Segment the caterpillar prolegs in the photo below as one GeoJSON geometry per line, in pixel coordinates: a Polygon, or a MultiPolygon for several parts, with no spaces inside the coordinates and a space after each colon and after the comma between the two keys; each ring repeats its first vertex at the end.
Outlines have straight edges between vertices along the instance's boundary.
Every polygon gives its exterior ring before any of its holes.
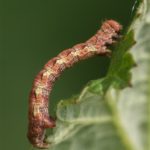
{"type": "Polygon", "coordinates": [[[35,78],[32,89],[30,93],[29,102],[29,114],[28,119],[29,117],[28,134],[28,138],[32,145],[39,148],[48,148],[49,144],[45,142],[45,129],[55,127],[55,120],[50,117],[48,111],[48,101],[49,95],[52,89],[52,87],[55,81],[65,69],[70,67],[74,65],[76,63],[81,60],[86,59],[95,55],[106,55],[112,53],[110,52],[112,51],[108,50],[108,45],[110,45],[117,41],[119,37],[120,30],[122,29],[122,26],[117,22],[113,20],[106,20],[102,25],[100,29],[101,30],[98,30],[96,34],[84,43],[78,44],[69,49],[63,51],[57,56],[48,61],[43,68],[35,78]]]}

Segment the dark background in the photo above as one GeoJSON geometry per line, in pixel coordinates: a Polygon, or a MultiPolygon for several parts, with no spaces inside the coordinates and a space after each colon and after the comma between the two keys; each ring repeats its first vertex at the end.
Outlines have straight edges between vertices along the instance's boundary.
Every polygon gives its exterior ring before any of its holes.
{"type": "MultiPolygon", "coordinates": [[[[132,8],[134,4],[134,0],[72,0],[15,0],[1,0],[0,3],[0,150],[28,150],[30,146],[26,137],[27,125],[28,96],[33,80],[35,76],[49,59],[55,56],[64,49],[71,47],[75,44],[83,42],[93,35],[99,27],[102,21],[110,18],[119,21],[126,28],[132,16],[132,8]]],[[[109,64],[109,58],[98,56],[79,63],[69,70],[66,70],[59,80],[55,84],[51,97],[51,104],[50,108],[53,115],[57,102],[61,99],[68,98],[72,95],[79,93],[86,83],[90,80],[100,78],[106,74],[109,64]]]]}

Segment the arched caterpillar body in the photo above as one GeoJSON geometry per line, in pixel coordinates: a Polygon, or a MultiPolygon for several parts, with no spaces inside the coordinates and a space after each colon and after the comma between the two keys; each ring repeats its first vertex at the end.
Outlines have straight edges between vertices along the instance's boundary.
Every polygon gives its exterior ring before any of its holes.
{"type": "Polygon", "coordinates": [[[48,148],[49,144],[45,142],[45,129],[47,128],[51,128],[55,127],[55,121],[49,116],[48,109],[48,102],[49,94],[55,81],[65,69],[70,67],[74,64],[81,60],[86,59],[95,55],[105,55],[110,53],[110,52],[106,46],[110,45],[115,42],[119,37],[119,33],[122,28],[122,26],[117,22],[113,20],[107,20],[102,24],[101,28],[94,36],[84,43],[78,44],[71,48],[63,51],[56,57],[55,57],[46,63],[44,67],[35,78],[32,89],[30,93],[29,104],[29,116],[28,137],[29,141],[31,142],[33,146],[40,148],[48,148]]]}

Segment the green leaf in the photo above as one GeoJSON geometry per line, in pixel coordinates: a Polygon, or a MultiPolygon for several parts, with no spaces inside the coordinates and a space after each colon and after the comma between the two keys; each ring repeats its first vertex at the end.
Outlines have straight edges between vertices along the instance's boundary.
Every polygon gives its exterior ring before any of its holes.
{"type": "Polygon", "coordinates": [[[105,78],[89,82],[80,95],[67,100],[60,101],[57,108],[57,125],[52,134],[46,139],[50,144],[50,150],[121,150],[150,150],[150,75],[150,43],[150,0],[140,0],[135,12],[135,16],[130,26],[124,35],[124,37],[119,44],[117,44],[112,57],[110,67],[107,75],[105,78]]]}

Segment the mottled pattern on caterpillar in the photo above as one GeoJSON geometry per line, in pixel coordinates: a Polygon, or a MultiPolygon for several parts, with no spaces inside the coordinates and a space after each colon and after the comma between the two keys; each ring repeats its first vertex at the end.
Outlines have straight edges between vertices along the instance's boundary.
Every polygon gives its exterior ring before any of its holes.
{"type": "Polygon", "coordinates": [[[84,43],[78,44],[69,49],[63,51],[56,57],[55,57],[47,62],[44,67],[35,78],[32,89],[30,94],[29,103],[29,117],[28,134],[28,138],[32,145],[39,148],[48,148],[49,144],[45,142],[45,129],[55,127],[55,120],[50,117],[48,111],[48,101],[49,95],[52,89],[52,87],[55,81],[65,69],[70,67],[81,60],[86,59],[95,55],[106,55],[110,53],[111,53],[108,49],[108,45],[110,45],[117,41],[119,37],[120,30],[122,29],[122,26],[117,22],[113,20],[106,20],[102,25],[100,30],[92,37],[87,41],[84,43]]]}

